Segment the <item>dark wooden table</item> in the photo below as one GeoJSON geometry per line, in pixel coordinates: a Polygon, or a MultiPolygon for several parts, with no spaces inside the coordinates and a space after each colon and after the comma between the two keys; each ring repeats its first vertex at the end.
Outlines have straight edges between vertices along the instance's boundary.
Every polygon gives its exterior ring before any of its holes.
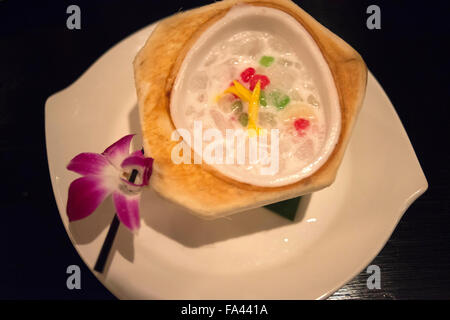
{"type": "MultiPolygon", "coordinates": [[[[110,299],[114,297],[95,278],[81,260],[68,239],[55,204],[48,174],[45,146],[44,121],[44,103],[47,97],[71,84],[100,56],[109,48],[135,31],[176,11],[204,4],[208,1],[60,1],[36,1],[2,0],[0,4],[0,158],[2,176],[0,210],[0,298],[55,298],[59,299],[86,298],[110,299]],[[81,265],[83,278],[81,290],[68,291],[66,287],[66,267],[71,264],[81,265]],[[66,9],[72,3],[81,7],[82,19],[81,30],[67,30],[66,25],[66,9]]],[[[307,0],[298,2],[302,7],[323,24],[342,37],[361,53],[370,69],[389,95],[408,133],[429,182],[429,190],[409,208],[384,248],[372,263],[381,267],[381,290],[368,290],[366,284],[368,274],[363,272],[333,295],[330,299],[450,299],[449,165],[450,161],[448,147],[450,84],[449,52],[450,26],[448,19],[449,6],[442,1],[421,2],[407,1],[375,1],[381,8],[381,30],[369,30],[366,26],[367,8],[373,1],[339,0],[307,0]]]]}

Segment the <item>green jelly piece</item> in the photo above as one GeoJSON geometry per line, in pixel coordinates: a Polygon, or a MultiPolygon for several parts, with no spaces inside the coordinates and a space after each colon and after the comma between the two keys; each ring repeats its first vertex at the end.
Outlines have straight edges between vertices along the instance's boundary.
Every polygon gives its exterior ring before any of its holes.
{"type": "Polygon", "coordinates": [[[270,56],[263,56],[260,60],[260,62],[259,60],[260,65],[267,67],[269,67],[274,61],[275,60],[274,57],[270,56]]]}
{"type": "Polygon", "coordinates": [[[285,95],[279,100],[279,104],[278,102],[277,106],[280,110],[281,109],[285,108],[289,103],[290,101],[290,97],[286,95],[285,95]]]}
{"type": "Polygon", "coordinates": [[[269,94],[272,104],[279,109],[283,109],[288,105],[290,101],[290,97],[288,95],[281,93],[277,91],[274,91],[269,94]]]}
{"type": "Polygon", "coordinates": [[[260,93],[260,105],[265,107],[267,106],[267,102],[265,93],[266,92],[262,91],[260,93]]]}
{"type": "Polygon", "coordinates": [[[294,221],[296,216],[297,211],[300,203],[301,197],[296,197],[298,198],[295,198],[283,201],[269,205],[265,206],[267,209],[291,221],[294,221]]]}
{"type": "Polygon", "coordinates": [[[243,106],[241,100],[237,100],[233,102],[231,106],[232,111],[236,113],[241,113],[243,110],[243,106]]]}
{"type": "Polygon", "coordinates": [[[248,114],[246,113],[242,113],[239,117],[239,122],[240,122],[242,126],[247,127],[248,123],[248,114]]]}

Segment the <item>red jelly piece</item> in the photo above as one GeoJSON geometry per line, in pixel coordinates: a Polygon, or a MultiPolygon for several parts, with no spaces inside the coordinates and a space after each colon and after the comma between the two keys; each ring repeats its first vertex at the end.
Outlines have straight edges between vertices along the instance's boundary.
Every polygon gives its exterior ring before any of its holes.
{"type": "Polygon", "coordinates": [[[308,128],[310,124],[309,120],[302,118],[298,118],[300,119],[295,120],[294,125],[295,129],[300,133],[303,133],[303,129],[304,130],[308,128]]]}
{"type": "Polygon", "coordinates": [[[256,72],[255,69],[250,67],[250,68],[245,69],[241,74],[241,79],[245,82],[249,82],[251,78],[255,75],[256,72]]]}
{"type": "Polygon", "coordinates": [[[260,82],[261,91],[262,90],[264,90],[266,86],[270,84],[270,81],[268,77],[264,75],[255,74],[250,80],[250,90],[254,91],[253,90],[259,80],[260,82]]]}

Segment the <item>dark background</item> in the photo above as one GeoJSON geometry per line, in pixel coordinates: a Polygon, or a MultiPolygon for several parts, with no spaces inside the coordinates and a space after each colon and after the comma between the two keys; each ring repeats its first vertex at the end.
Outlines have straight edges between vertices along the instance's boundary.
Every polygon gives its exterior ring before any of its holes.
{"type": "MultiPolygon", "coordinates": [[[[117,42],[143,27],[173,13],[211,2],[207,1],[118,1],[34,1],[0,0],[0,162],[1,166],[0,203],[0,298],[13,299],[73,299],[114,299],[113,295],[102,286],[83,263],[71,244],[61,221],[53,196],[47,166],[44,126],[44,104],[47,97],[71,84],[98,58],[117,42]],[[66,287],[66,267],[72,264],[80,265],[82,274],[82,290],[69,291],[66,287]],[[81,7],[81,30],[67,30],[66,25],[66,7],[75,3],[81,7]]],[[[368,290],[366,286],[367,273],[363,272],[330,298],[337,299],[353,298],[374,299],[450,299],[449,166],[448,136],[449,126],[450,22],[448,16],[450,11],[446,1],[404,1],[306,0],[296,2],[318,20],[353,46],[364,58],[369,68],[382,85],[393,103],[408,133],[429,183],[429,190],[408,209],[389,241],[372,263],[381,267],[381,290],[368,290]],[[366,26],[366,9],[371,3],[381,6],[382,30],[368,30],[366,26]]]]}

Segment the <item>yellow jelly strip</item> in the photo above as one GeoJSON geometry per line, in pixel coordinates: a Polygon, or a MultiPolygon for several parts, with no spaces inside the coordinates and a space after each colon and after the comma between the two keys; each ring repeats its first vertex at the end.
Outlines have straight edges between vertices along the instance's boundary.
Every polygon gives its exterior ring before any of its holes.
{"type": "Polygon", "coordinates": [[[222,94],[217,95],[215,101],[218,102],[222,96],[228,93],[233,94],[237,96],[243,101],[249,102],[251,98],[252,92],[246,88],[240,83],[235,80],[233,81],[234,85],[235,86],[231,86],[225,90],[222,94]]]}
{"type": "Polygon", "coordinates": [[[239,93],[234,86],[232,86],[228,88],[221,94],[218,94],[215,99],[216,104],[224,95],[228,94],[233,94],[237,96],[242,100],[244,100],[244,97],[239,94],[239,93]]]}
{"type": "Polygon", "coordinates": [[[235,86],[231,86],[224,91],[225,95],[227,93],[234,94],[240,98],[242,101],[244,98],[239,93],[235,86]]]}
{"type": "Polygon", "coordinates": [[[259,109],[260,93],[260,81],[258,81],[254,89],[250,98],[249,105],[249,110],[248,114],[249,114],[248,128],[251,136],[255,133],[259,135],[261,130],[262,129],[257,127],[259,109]]]}
{"type": "Polygon", "coordinates": [[[232,82],[234,83],[234,87],[237,91],[238,92],[238,96],[243,100],[247,102],[250,102],[252,94],[252,92],[246,88],[239,82],[235,80],[232,82]]]}

